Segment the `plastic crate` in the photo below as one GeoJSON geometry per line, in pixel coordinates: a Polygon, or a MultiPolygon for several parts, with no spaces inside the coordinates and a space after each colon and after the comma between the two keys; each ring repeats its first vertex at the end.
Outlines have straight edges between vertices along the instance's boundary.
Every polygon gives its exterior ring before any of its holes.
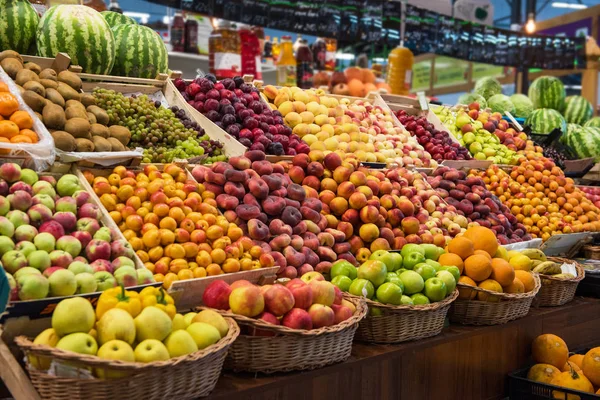
{"type": "Polygon", "coordinates": [[[566,394],[578,395],[580,400],[600,400],[600,395],[591,394],[573,390],[552,385],[533,381],[527,379],[527,375],[529,368],[525,368],[509,374],[508,381],[509,379],[509,400],[535,400],[558,399],[565,399],[567,398],[566,394]],[[555,397],[552,391],[558,391],[564,394],[555,397]]]}

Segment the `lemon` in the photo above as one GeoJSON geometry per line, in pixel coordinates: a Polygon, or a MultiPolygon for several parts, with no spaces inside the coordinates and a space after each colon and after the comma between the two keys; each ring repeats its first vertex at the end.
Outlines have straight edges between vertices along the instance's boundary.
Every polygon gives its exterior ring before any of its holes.
{"type": "Polygon", "coordinates": [[[530,271],[532,265],[531,261],[527,256],[519,254],[514,256],[510,258],[509,263],[513,266],[515,270],[521,270],[530,271]]]}

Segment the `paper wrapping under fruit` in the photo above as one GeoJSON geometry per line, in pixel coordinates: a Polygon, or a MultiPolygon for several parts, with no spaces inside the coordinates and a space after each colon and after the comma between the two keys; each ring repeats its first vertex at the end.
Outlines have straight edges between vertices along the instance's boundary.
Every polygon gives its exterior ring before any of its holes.
{"type": "Polygon", "coordinates": [[[501,246],[505,248],[509,251],[514,250],[534,249],[540,248],[542,244],[542,239],[538,238],[534,239],[532,239],[528,241],[521,242],[508,244],[501,246]]]}
{"type": "MultiPolygon", "coordinates": [[[[33,111],[24,101],[17,86],[0,66],[0,82],[7,84],[10,92],[17,98],[19,105],[19,110],[25,111],[32,117],[33,123],[33,129],[39,138],[38,143],[10,143],[0,142],[0,149],[10,149],[10,155],[24,158],[23,166],[31,168],[38,172],[46,170],[54,163],[56,155],[54,141],[51,135],[42,122],[38,118],[33,111]]],[[[2,162],[19,162],[16,160],[6,159],[2,162]]]]}

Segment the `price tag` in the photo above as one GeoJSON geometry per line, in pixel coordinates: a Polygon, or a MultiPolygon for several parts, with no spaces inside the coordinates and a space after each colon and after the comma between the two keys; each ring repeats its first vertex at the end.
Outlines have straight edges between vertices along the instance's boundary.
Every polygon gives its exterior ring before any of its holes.
{"type": "Polygon", "coordinates": [[[518,130],[520,132],[524,131],[523,130],[522,126],[519,124],[509,111],[505,111],[506,116],[509,118],[509,119],[515,126],[518,130]]]}
{"type": "Polygon", "coordinates": [[[419,92],[417,92],[417,96],[420,106],[422,110],[427,111],[429,110],[429,105],[426,98],[425,93],[426,92],[421,91],[419,92]]]}

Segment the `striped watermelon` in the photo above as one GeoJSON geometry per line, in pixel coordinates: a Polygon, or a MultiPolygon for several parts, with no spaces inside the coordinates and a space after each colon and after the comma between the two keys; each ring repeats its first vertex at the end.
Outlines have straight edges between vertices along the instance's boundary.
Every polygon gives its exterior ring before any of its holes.
{"type": "Polygon", "coordinates": [[[583,127],[573,124],[569,124],[566,142],[575,152],[579,158],[586,158],[593,157],[597,160],[600,159],[600,128],[592,127],[583,127]]]}
{"type": "Polygon", "coordinates": [[[543,108],[541,109],[534,110],[526,120],[525,125],[531,127],[533,133],[540,134],[549,134],[556,128],[560,128],[562,132],[566,132],[566,122],[562,115],[557,111],[553,109],[547,109],[543,108]]]}
{"type": "Polygon", "coordinates": [[[573,123],[582,125],[586,122],[592,117],[593,113],[593,108],[590,102],[581,96],[568,96],[565,100],[565,109],[563,113],[567,122],[569,123],[573,123]]]}
{"type": "Polygon", "coordinates": [[[37,37],[38,55],[45,57],[53,57],[60,52],[65,52],[70,56],[73,64],[81,66],[84,72],[98,74],[109,74],[113,66],[115,57],[115,45],[112,32],[108,24],[101,14],[90,7],[79,5],[59,5],[51,8],[43,15],[38,28],[37,37]]]}
{"type": "Polygon", "coordinates": [[[118,25],[127,24],[131,24],[135,25],[138,23],[134,19],[119,13],[111,11],[102,11],[101,14],[107,22],[112,29],[118,25]]]}
{"type": "Polygon", "coordinates": [[[155,79],[158,73],[166,73],[168,69],[168,56],[165,44],[160,36],[154,31],[147,27],[139,25],[119,25],[113,29],[116,45],[115,64],[111,74],[115,75],[155,79]]]}
{"type": "Polygon", "coordinates": [[[39,16],[31,4],[26,0],[0,0],[0,51],[11,50],[25,54],[34,42],[37,28],[39,20],[39,16]]]}
{"type": "Polygon", "coordinates": [[[600,117],[595,117],[586,122],[584,126],[587,127],[600,127],[600,117]]]}
{"type": "Polygon", "coordinates": [[[528,95],[534,106],[534,108],[547,108],[562,111],[564,108],[564,103],[566,94],[564,86],[561,81],[557,78],[549,76],[542,76],[533,81],[529,88],[528,95]]]}

